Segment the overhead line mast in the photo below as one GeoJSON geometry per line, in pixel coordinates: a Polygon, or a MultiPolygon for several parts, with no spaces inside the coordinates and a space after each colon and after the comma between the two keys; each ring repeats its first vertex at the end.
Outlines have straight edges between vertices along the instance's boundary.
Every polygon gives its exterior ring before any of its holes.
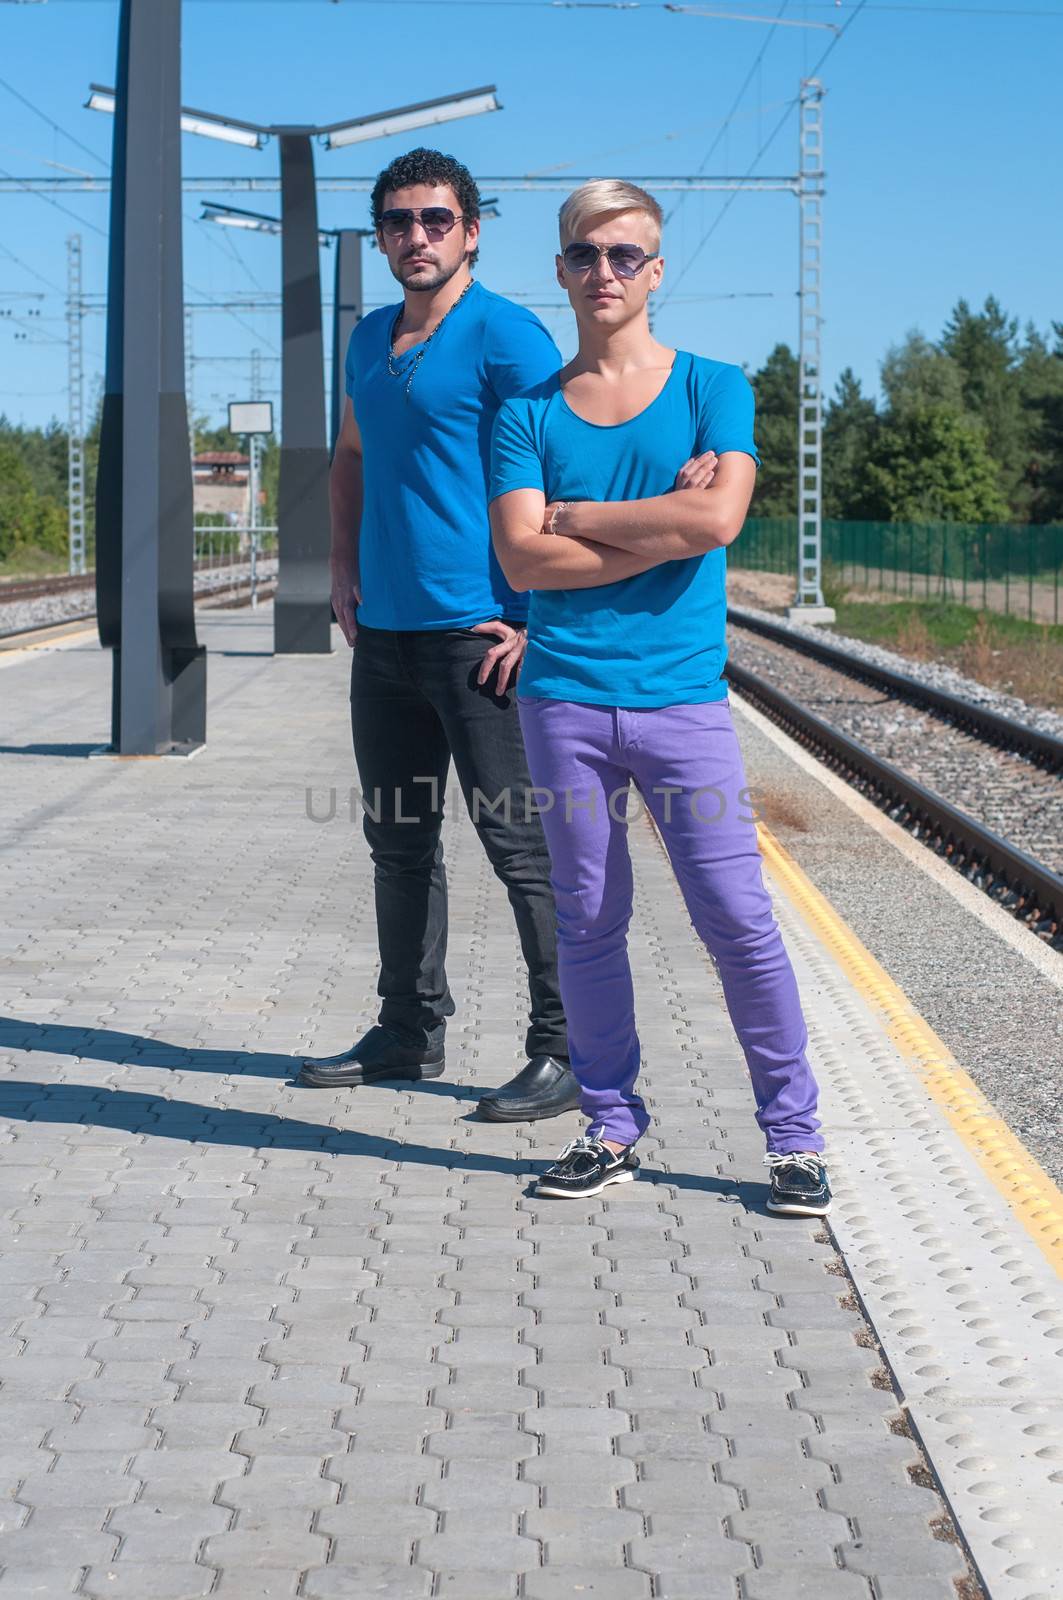
{"type": "Polygon", "coordinates": [[[84,381],[82,322],[84,311],[82,296],[82,243],[80,234],[71,234],[67,241],[68,405],[68,518],[69,573],[84,574],[87,570],[84,467],[84,381]]]}
{"type": "Polygon", "coordinates": [[[821,354],[822,303],[822,237],[823,165],[822,84],[817,78],[803,81],[800,94],[799,247],[799,384],[798,407],[798,577],[796,603],[790,610],[791,617],[815,622],[834,621],[834,612],[824,605],[822,585],[822,377],[821,354]]]}

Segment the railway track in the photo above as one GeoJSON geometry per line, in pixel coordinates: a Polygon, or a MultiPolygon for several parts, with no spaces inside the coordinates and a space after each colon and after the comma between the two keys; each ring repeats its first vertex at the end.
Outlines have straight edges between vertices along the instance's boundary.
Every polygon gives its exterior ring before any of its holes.
{"type": "MultiPolygon", "coordinates": [[[[12,602],[43,598],[81,589],[95,589],[95,570],[90,568],[85,574],[41,576],[36,578],[9,580],[0,580],[0,605],[12,602]]],[[[194,571],[199,572],[217,569],[217,562],[208,556],[194,561],[194,571]]]]}
{"type": "Polygon", "coordinates": [[[873,665],[823,641],[810,639],[737,609],[728,610],[738,657],[727,664],[729,682],[800,743],[1054,947],[1063,949],[1063,877],[1055,868],[1054,852],[1063,849],[1063,789],[1057,776],[1063,769],[1063,740],[900,674],[873,665]],[[803,670],[792,661],[795,652],[817,665],[803,670]],[[1003,817],[1007,831],[986,821],[986,815],[1003,817]],[[824,702],[825,716],[810,708],[808,698],[824,702]],[[785,672],[786,690],[770,679],[785,672]],[[916,710],[898,716],[898,701],[916,710]]]}
{"type": "MultiPolygon", "coordinates": [[[[95,609],[70,615],[50,623],[39,623],[13,629],[0,629],[0,650],[17,648],[20,644],[45,643],[52,639],[58,640],[73,626],[94,622],[96,617],[95,609]]],[[[232,586],[200,591],[196,596],[197,604],[213,609],[237,608],[250,603],[250,583],[245,581],[232,586]]],[[[258,583],[258,596],[260,600],[272,599],[276,590],[276,581],[272,578],[265,578],[258,583]]],[[[0,605],[7,597],[6,593],[0,589],[0,605]]],[[[79,580],[83,587],[85,580],[79,580]]]]}
{"type": "Polygon", "coordinates": [[[825,640],[813,639],[738,608],[728,607],[728,620],[733,624],[863,681],[944,717],[958,727],[968,729],[984,741],[1029,757],[1053,771],[1063,770],[1063,740],[919,681],[905,674],[876,666],[825,640]]]}
{"type": "Polygon", "coordinates": [[[0,583],[0,604],[17,601],[48,597],[68,591],[94,587],[95,580],[94,571],[81,575],[53,576],[22,580],[5,580],[0,583]]]}

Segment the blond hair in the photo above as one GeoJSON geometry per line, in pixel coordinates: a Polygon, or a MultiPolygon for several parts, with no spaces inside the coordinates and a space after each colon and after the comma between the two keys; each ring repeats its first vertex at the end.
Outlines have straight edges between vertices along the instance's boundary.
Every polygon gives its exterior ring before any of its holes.
{"type": "Polygon", "coordinates": [[[584,184],[567,197],[559,210],[559,228],[561,248],[581,235],[592,221],[630,211],[639,211],[650,220],[654,248],[659,249],[663,217],[662,209],[654,197],[639,186],[619,179],[597,179],[584,184]]]}

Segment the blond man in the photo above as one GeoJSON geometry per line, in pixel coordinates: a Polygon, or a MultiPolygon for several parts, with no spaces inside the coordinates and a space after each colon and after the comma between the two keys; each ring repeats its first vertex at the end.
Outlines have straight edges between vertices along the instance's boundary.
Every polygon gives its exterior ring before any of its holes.
{"type": "Polygon", "coordinates": [[[590,1126],[537,1182],[540,1195],[585,1196],[633,1177],[648,1116],[636,1084],[640,1061],[627,942],[633,877],[626,838],[632,782],[661,832],[694,926],[717,963],[729,1012],[750,1069],[758,1122],[766,1137],[771,1210],[807,1215],[825,1214],[830,1200],[804,1023],[794,975],[765,891],[746,782],[722,676],[725,660],[725,550],[741,531],[756,479],[752,391],[741,369],[659,344],[650,329],[647,304],[662,282],[661,209],[651,195],[631,184],[605,179],[578,189],[561,207],[557,275],[572,304],[579,330],[579,353],[557,375],[501,407],[494,426],[490,496],[493,539],[500,564],[513,589],[530,593],[527,651],[518,689],[518,708],[533,782],[550,797],[543,810],[558,917],[558,961],[571,1061],[590,1126]],[[690,458],[713,469],[709,487],[690,477],[690,458]]]}

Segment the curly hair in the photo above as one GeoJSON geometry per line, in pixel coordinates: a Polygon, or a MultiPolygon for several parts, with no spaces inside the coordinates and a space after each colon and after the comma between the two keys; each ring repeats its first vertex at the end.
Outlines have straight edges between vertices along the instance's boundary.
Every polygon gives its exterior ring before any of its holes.
{"type": "MultiPolygon", "coordinates": [[[[480,218],[480,194],[476,183],[468,169],[455,158],[432,149],[418,147],[394,159],[378,176],[373,188],[370,202],[373,225],[378,228],[385,194],[416,185],[449,186],[453,191],[466,224],[480,218]]],[[[479,255],[478,248],[469,256],[469,266],[474,265],[479,255]]]]}

